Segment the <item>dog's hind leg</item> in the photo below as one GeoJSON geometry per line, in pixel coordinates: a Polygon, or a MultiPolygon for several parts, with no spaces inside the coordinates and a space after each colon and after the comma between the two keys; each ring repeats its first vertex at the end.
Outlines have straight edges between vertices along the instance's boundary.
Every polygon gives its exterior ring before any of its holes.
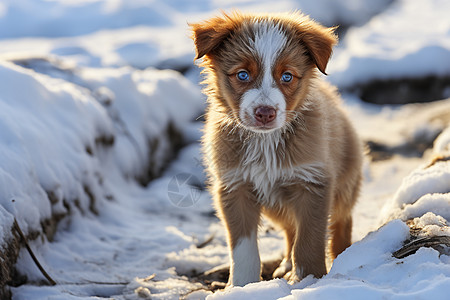
{"type": "Polygon", "coordinates": [[[351,245],[352,220],[352,216],[351,215],[340,219],[333,222],[330,226],[331,239],[330,248],[330,253],[333,260],[348,247],[351,245]]]}
{"type": "Polygon", "coordinates": [[[287,274],[292,268],[292,250],[294,242],[295,236],[295,228],[293,227],[287,227],[289,228],[285,228],[285,252],[284,257],[278,268],[274,271],[272,277],[275,278],[281,278],[287,274]]]}
{"type": "Polygon", "coordinates": [[[356,201],[356,199],[359,193],[359,186],[360,176],[354,185],[347,189],[342,190],[336,193],[334,205],[331,215],[329,228],[330,232],[330,238],[329,251],[330,255],[333,260],[347,248],[351,245],[352,231],[352,209],[356,201]]]}

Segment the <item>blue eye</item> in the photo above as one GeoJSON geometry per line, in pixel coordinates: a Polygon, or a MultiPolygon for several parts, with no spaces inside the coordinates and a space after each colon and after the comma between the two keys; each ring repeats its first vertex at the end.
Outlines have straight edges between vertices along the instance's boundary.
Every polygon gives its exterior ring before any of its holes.
{"type": "Polygon", "coordinates": [[[249,81],[250,77],[247,71],[239,71],[236,76],[237,76],[237,79],[241,81],[249,81]]]}
{"type": "Polygon", "coordinates": [[[288,72],[284,72],[286,73],[283,73],[281,77],[281,81],[288,83],[288,82],[292,81],[293,77],[294,76],[290,73],[288,72]]]}

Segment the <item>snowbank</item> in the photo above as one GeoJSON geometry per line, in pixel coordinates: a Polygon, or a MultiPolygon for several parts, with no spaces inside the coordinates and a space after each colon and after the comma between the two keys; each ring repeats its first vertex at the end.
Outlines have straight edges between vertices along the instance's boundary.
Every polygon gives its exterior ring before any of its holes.
{"type": "MultiPolygon", "coordinates": [[[[0,254],[5,261],[8,245],[15,238],[11,232],[13,218],[16,218],[23,232],[32,239],[44,234],[51,240],[59,220],[77,210],[83,214],[97,214],[107,202],[114,201],[110,178],[120,178],[124,181],[137,180],[143,184],[159,175],[167,163],[174,155],[182,143],[186,125],[195,120],[203,108],[202,97],[197,88],[177,72],[152,70],[138,71],[129,68],[100,70],[78,69],[69,74],[57,73],[37,65],[32,70],[7,62],[0,62],[0,77],[6,79],[0,82],[0,212],[2,216],[0,226],[0,254]],[[38,71],[58,77],[54,78],[38,71]]],[[[9,253],[8,261],[16,259],[18,248],[14,256],[9,253]]],[[[9,280],[6,269],[2,282],[9,280]]]]}
{"type": "Polygon", "coordinates": [[[188,33],[187,23],[198,21],[218,13],[222,10],[229,11],[236,8],[247,12],[264,11],[286,11],[299,9],[321,22],[330,26],[340,24],[344,27],[363,24],[386,7],[392,0],[371,1],[367,0],[339,1],[327,0],[314,1],[302,0],[286,0],[278,1],[275,7],[272,0],[254,1],[198,1],[194,0],[186,1],[174,0],[164,1],[116,0],[75,1],[69,0],[46,1],[42,0],[8,0],[0,3],[0,53],[2,57],[13,55],[39,55],[46,56],[50,53],[80,65],[94,67],[105,66],[109,67],[130,66],[143,69],[150,66],[183,70],[193,68],[194,49],[188,33]]]}
{"type": "Polygon", "coordinates": [[[349,29],[339,49],[337,49],[328,69],[329,79],[341,88],[346,88],[377,79],[390,79],[424,77],[431,75],[440,76],[450,76],[450,20],[447,15],[450,8],[450,2],[443,0],[422,1],[418,0],[397,0],[383,12],[372,19],[362,27],[356,27],[349,29]]]}
{"type": "Polygon", "coordinates": [[[416,169],[408,176],[403,181],[392,200],[385,205],[381,214],[382,222],[394,219],[401,219],[405,221],[413,218],[422,216],[428,212],[438,215],[450,221],[450,162],[448,158],[449,152],[445,150],[450,147],[450,141],[449,137],[450,127],[447,127],[439,136],[435,141],[435,145],[433,151],[435,157],[433,161],[416,169]]]}
{"type": "MultiPolygon", "coordinates": [[[[200,1],[191,0],[187,1],[172,0],[168,1],[110,0],[102,1],[98,0],[84,1],[62,0],[51,1],[39,0],[5,0],[0,5],[0,38],[10,38],[40,36],[52,37],[73,36],[86,34],[105,29],[114,29],[144,25],[149,25],[160,28],[183,24],[186,12],[193,14],[209,13],[221,9],[231,10],[238,4],[241,9],[251,11],[273,9],[272,2],[267,0],[259,1],[246,1],[242,4],[237,1],[225,1],[221,0],[211,1],[204,0],[200,1]]],[[[358,0],[338,2],[330,0],[321,0],[314,3],[303,0],[296,0],[288,1],[284,0],[278,3],[278,10],[285,10],[300,9],[322,22],[332,25],[343,23],[347,25],[361,25],[389,4],[392,0],[381,0],[374,3],[368,0],[358,0]]]]}
{"type": "Polygon", "coordinates": [[[72,84],[43,76],[8,63],[0,63],[0,77],[9,79],[0,82],[1,146],[1,205],[18,219],[25,232],[39,230],[41,221],[50,218],[52,214],[67,214],[68,204],[76,202],[80,209],[86,211],[94,208],[95,204],[86,191],[88,187],[93,197],[98,196],[99,190],[96,183],[100,180],[97,176],[99,161],[89,152],[98,151],[96,140],[113,140],[113,125],[103,108],[85,92],[75,88],[72,84]]]}
{"type": "Polygon", "coordinates": [[[150,24],[154,26],[165,26],[173,24],[173,20],[167,16],[167,10],[171,8],[162,3],[156,4],[148,1],[101,1],[97,0],[91,1],[82,1],[60,0],[53,1],[37,0],[23,0],[19,1],[13,0],[7,0],[1,2],[0,11],[0,38],[42,36],[52,37],[81,35],[104,29],[114,29],[139,25],[144,24],[150,24]]]}

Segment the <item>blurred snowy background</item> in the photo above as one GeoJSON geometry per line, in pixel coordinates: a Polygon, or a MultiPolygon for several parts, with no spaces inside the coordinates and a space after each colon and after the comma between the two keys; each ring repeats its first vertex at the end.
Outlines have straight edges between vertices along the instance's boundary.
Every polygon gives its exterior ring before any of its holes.
{"type": "MultiPolygon", "coordinates": [[[[434,155],[448,155],[450,145],[450,94],[450,2],[446,0],[350,0],[280,0],[276,1],[230,0],[1,0],[0,5],[0,299],[44,299],[203,299],[208,296],[212,299],[370,299],[446,299],[450,293],[450,256],[423,247],[416,254],[400,259],[391,256],[408,237],[409,227],[397,220],[377,230],[390,219],[412,220],[435,235],[449,235],[450,205],[450,161],[443,159],[426,169],[434,155]],[[213,294],[214,286],[204,272],[227,264],[228,256],[223,229],[214,214],[209,194],[204,190],[204,177],[199,148],[205,99],[201,93],[199,69],[193,64],[194,51],[187,24],[234,8],[249,12],[266,12],[300,10],[327,26],[339,25],[340,42],[329,64],[327,79],[340,88],[347,110],[367,148],[364,169],[364,183],[360,199],[354,213],[353,245],[336,260],[328,275],[319,280],[309,277],[291,287],[283,280],[273,280],[213,294]],[[50,286],[32,260],[14,226],[14,218],[25,234],[36,257],[58,285],[50,286]]],[[[263,262],[281,257],[283,244],[281,234],[266,221],[261,228],[259,246],[263,262]]]]}

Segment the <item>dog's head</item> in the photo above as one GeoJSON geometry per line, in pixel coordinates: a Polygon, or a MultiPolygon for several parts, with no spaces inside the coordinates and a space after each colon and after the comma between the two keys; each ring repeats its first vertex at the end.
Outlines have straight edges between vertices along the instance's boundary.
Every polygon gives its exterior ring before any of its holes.
{"type": "Polygon", "coordinates": [[[337,41],[333,28],[325,28],[300,13],[260,15],[246,15],[235,12],[210,19],[201,23],[191,25],[196,51],[196,59],[203,58],[203,66],[208,75],[207,82],[210,90],[223,107],[241,124],[248,129],[259,132],[268,132],[282,127],[294,117],[297,109],[305,99],[310,81],[314,75],[316,67],[324,73],[334,45],[337,41]]]}

